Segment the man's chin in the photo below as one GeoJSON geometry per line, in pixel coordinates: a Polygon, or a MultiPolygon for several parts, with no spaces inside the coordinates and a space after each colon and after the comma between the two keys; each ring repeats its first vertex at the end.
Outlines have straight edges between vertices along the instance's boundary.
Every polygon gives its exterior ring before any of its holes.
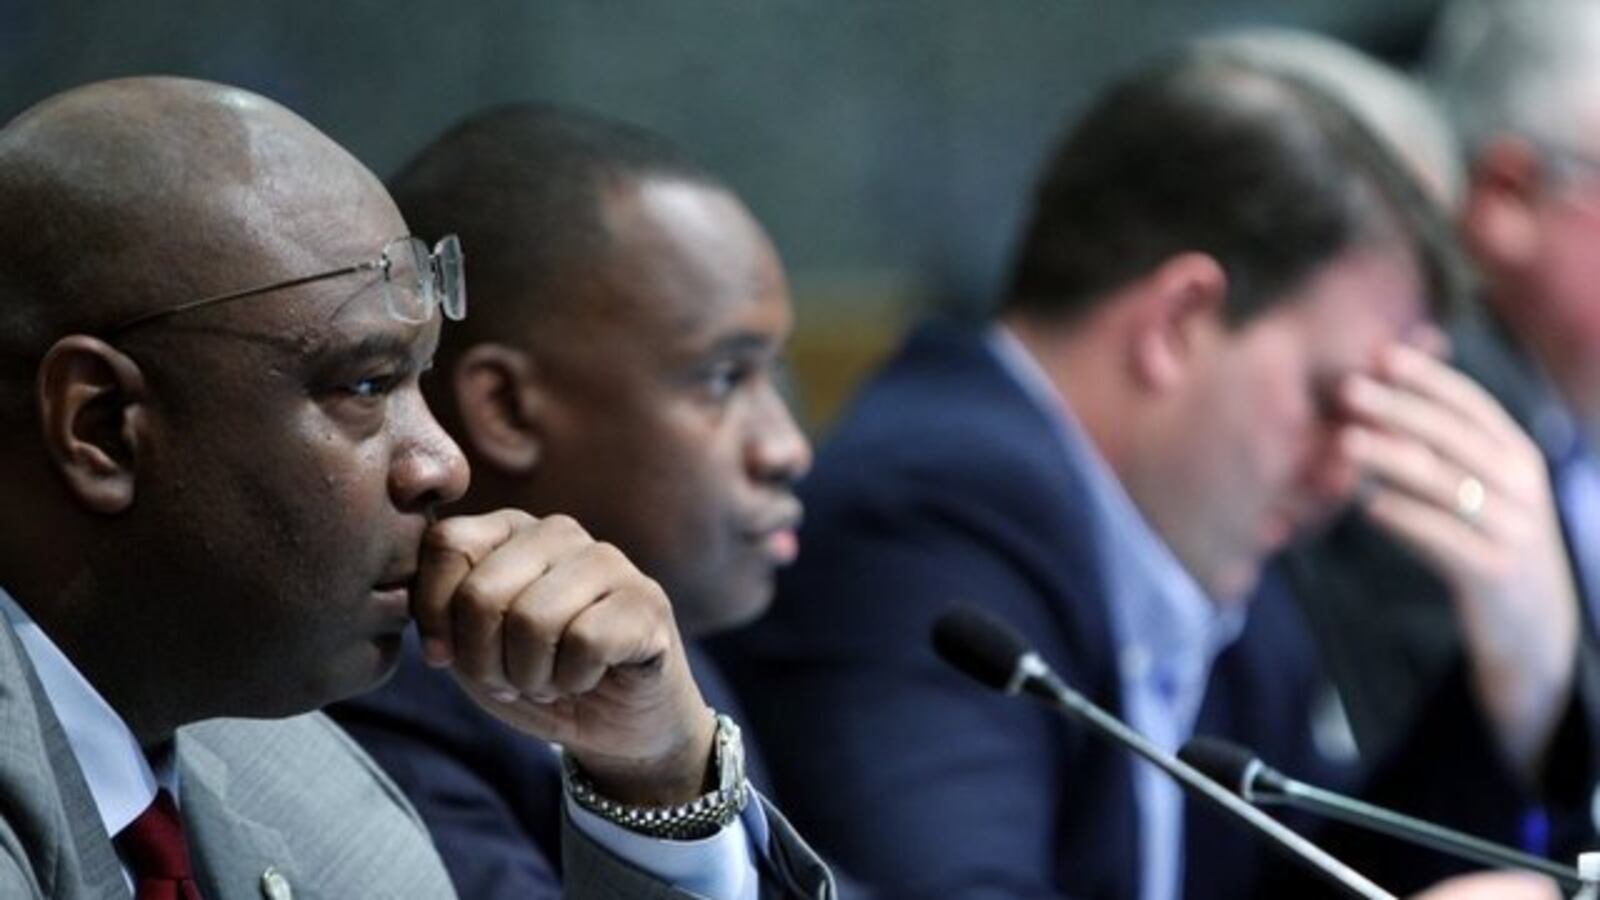
{"type": "Polygon", "coordinates": [[[770,572],[760,579],[730,579],[729,586],[743,589],[726,593],[689,608],[680,608],[675,605],[674,613],[686,638],[695,639],[709,637],[738,629],[757,621],[770,609],[774,594],[773,582],[770,572]]]}
{"type": "Polygon", "coordinates": [[[360,690],[364,691],[375,689],[388,681],[394,674],[398,668],[404,644],[403,633],[395,633],[381,635],[373,639],[372,643],[376,651],[375,674],[368,686],[360,690]]]}
{"type": "Polygon", "coordinates": [[[353,652],[351,664],[330,687],[330,693],[337,695],[324,700],[324,704],[345,700],[380,688],[390,680],[398,669],[404,643],[402,633],[375,635],[353,652]]]}
{"type": "Polygon", "coordinates": [[[1252,559],[1246,563],[1242,561],[1225,567],[1220,567],[1208,578],[1203,580],[1202,587],[1213,601],[1222,608],[1235,608],[1244,605],[1254,593],[1261,580],[1262,564],[1260,560],[1252,559]]]}

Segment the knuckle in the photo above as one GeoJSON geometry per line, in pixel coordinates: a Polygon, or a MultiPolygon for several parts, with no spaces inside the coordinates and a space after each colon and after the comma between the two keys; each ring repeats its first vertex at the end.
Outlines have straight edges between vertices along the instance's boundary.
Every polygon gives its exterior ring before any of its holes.
{"type": "Polygon", "coordinates": [[[1424,472],[1437,464],[1437,457],[1433,452],[1419,445],[1409,445],[1404,447],[1395,455],[1399,464],[1414,471],[1424,472]]]}
{"type": "Polygon", "coordinates": [[[434,522],[424,533],[420,550],[425,556],[436,557],[453,554],[463,557],[469,566],[476,566],[485,554],[487,547],[480,525],[465,516],[434,522]]]}
{"type": "Polygon", "coordinates": [[[500,614],[498,594],[484,579],[470,576],[458,587],[456,609],[469,616],[480,619],[488,618],[500,614]]]}
{"type": "Polygon", "coordinates": [[[554,535],[571,539],[588,539],[588,533],[575,519],[568,515],[562,514],[555,514],[540,520],[540,527],[554,535]]]}
{"type": "Polygon", "coordinates": [[[607,541],[596,541],[586,550],[597,562],[611,566],[632,567],[631,562],[617,546],[607,541]]]}
{"type": "Polygon", "coordinates": [[[671,608],[669,599],[664,589],[658,582],[642,573],[636,571],[629,585],[629,595],[636,603],[658,617],[662,616],[671,617],[671,608]]]}
{"type": "Polygon", "coordinates": [[[535,611],[529,609],[524,605],[517,605],[507,612],[504,618],[503,627],[509,642],[526,647],[532,643],[542,643],[548,631],[545,623],[535,611]]]}
{"type": "Polygon", "coordinates": [[[513,533],[523,531],[537,526],[540,520],[523,509],[509,508],[502,511],[501,519],[508,532],[513,533]]]}
{"type": "Polygon", "coordinates": [[[652,633],[658,637],[671,633],[676,629],[675,619],[670,602],[665,593],[659,586],[652,581],[644,593],[644,601],[649,604],[647,608],[651,617],[652,633]]]}
{"type": "Polygon", "coordinates": [[[607,639],[607,630],[587,619],[578,619],[567,632],[563,644],[563,654],[572,654],[575,659],[590,660],[600,655],[601,651],[607,639]]]}
{"type": "Polygon", "coordinates": [[[640,578],[643,583],[643,589],[650,594],[660,609],[670,615],[671,609],[668,596],[664,587],[654,579],[641,574],[640,578]]]}
{"type": "Polygon", "coordinates": [[[426,552],[452,551],[463,541],[464,526],[459,519],[445,519],[433,523],[423,532],[422,549],[426,552]]]}
{"type": "Polygon", "coordinates": [[[561,688],[570,690],[574,684],[586,680],[595,669],[604,667],[606,656],[606,635],[591,628],[576,627],[564,637],[553,676],[561,688]]]}
{"type": "Polygon", "coordinates": [[[560,621],[542,606],[529,604],[519,604],[506,616],[505,625],[508,636],[515,641],[532,643],[542,647],[553,648],[561,642],[564,622],[560,621]]]}

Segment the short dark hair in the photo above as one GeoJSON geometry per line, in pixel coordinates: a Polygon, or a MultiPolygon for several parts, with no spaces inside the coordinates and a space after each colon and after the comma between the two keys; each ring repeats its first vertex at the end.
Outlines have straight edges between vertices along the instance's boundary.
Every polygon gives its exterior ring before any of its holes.
{"type": "Polygon", "coordinates": [[[447,330],[441,356],[447,356],[450,347],[508,333],[510,323],[533,322],[566,294],[562,282],[572,268],[590,262],[609,245],[601,208],[605,190],[623,181],[667,177],[719,187],[718,181],[668,140],[647,130],[570,107],[533,103],[517,103],[492,107],[468,117],[431,143],[389,180],[391,193],[413,231],[432,240],[445,233],[459,234],[465,254],[469,311],[466,321],[447,330]]]}
{"type": "Polygon", "coordinates": [[[1405,241],[1418,258],[1436,313],[1453,308],[1462,292],[1461,269],[1444,215],[1401,163],[1348,111],[1324,91],[1285,73],[1269,71],[1217,48],[1188,48],[1156,62],[1112,86],[1066,136],[1052,158],[1036,191],[1032,218],[1017,253],[1002,308],[1067,319],[1095,306],[1105,295],[1178,254],[1197,250],[1217,259],[1230,285],[1224,312],[1229,323],[1241,323],[1287,296],[1322,264],[1365,241],[1405,241]]]}

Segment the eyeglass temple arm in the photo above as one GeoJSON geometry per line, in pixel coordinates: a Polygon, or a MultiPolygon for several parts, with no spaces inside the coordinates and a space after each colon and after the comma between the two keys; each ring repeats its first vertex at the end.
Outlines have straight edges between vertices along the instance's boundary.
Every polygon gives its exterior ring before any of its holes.
{"type": "Polygon", "coordinates": [[[141,314],[119,324],[109,330],[108,334],[117,334],[140,324],[197,308],[258,295],[279,290],[284,290],[363,271],[382,268],[385,264],[384,259],[359,263],[335,270],[273,283],[191,301],[173,307],[156,310],[141,314]]]}

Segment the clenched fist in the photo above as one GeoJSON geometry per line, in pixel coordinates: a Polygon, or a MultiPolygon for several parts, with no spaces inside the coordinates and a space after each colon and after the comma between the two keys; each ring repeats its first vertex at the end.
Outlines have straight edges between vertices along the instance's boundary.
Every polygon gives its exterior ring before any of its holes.
{"type": "Polygon", "coordinates": [[[660,586],[644,575],[614,546],[593,540],[574,520],[563,516],[536,518],[522,511],[504,510],[486,515],[457,517],[434,523],[425,536],[412,607],[428,664],[450,668],[466,691],[495,716],[521,731],[562,745],[607,796],[628,804],[661,806],[687,802],[703,792],[716,724],[690,673],[669,603],[660,586]]]}

